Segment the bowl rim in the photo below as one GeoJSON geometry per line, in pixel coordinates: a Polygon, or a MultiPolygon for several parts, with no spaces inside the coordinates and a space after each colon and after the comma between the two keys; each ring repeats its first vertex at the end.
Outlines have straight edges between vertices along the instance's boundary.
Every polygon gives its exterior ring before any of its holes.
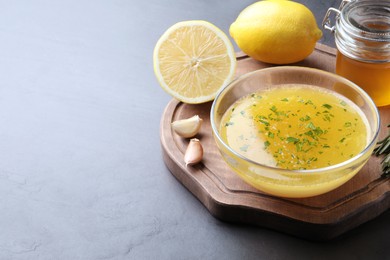
{"type": "Polygon", "coordinates": [[[378,109],[370,96],[361,88],[356,84],[349,80],[341,76],[334,73],[319,69],[302,66],[277,66],[275,67],[271,67],[263,68],[242,74],[222,88],[220,90],[213,101],[210,112],[210,122],[213,134],[224,147],[226,149],[242,160],[246,161],[256,166],[269,169],[270,170],[292,174],[307,174],[305,173],[320,174],[332,170],[343,168],[348,165],[364,156],[377,142],[376,141],[379,135],[380,130],[381,120],[378,109]],[[321,73],[345,82],[359,93],[369,105],[370,108],[374,108],[374,113],[376,117],[377,129],[364,149],[353,157],[345,161],[329,166],[320,168],[300,170],[292,170],[270,166],[256,162],[238,153],[228,145],[225,142],[221,137],[218,129],[215,123],[215,119],[214,115],[216,110],[216,104],[221,95],[233,85],[242,80],[252,75],[260,72],[278,70],[287,70],[285,69],[302,72],[307,71],[321,73]]]}

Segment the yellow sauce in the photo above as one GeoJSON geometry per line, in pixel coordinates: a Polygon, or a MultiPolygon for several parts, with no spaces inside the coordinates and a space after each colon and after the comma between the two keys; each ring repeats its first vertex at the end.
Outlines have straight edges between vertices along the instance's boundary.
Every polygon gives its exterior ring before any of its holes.
{"type": "Polygon", "coordinates": [[[365,90],[373,100],[377,106],[383,106],[390,105],[390,63],[367,63],[354,60],[347,57],[342,54],[338,51],[336,61],[336,73],[350,80],[365,90]]]}
{"type": "Polygon", "coordinates": [[[339,163],[349,159],[361,152],[367,146],[367,120],[359,108],[352,102],[340,95],[325,89],[306,85],[287,85],[280,88],[275,88],[254,93],[244,97],[233,104],[223,116],[220,127],[221,136],[233,150],[253,161],[275,167],[296,170],[321,168],[339,163]]]}

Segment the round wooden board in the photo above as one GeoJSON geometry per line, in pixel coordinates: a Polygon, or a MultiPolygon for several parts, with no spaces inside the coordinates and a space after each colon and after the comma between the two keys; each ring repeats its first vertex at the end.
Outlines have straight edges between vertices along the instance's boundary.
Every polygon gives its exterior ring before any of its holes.
{"type": "MultiPolygon", "coordinates": [[[[171,172],[178,180],[182,184],[199,199],[212,215],[224,221],[244,223],[270,228],[300,237],[313,240],[326,240],[334,238],[357,226],[374,218],[390,208],[390,179],[381,177],[380,158],[373,156],[358,174],[351,180],[337,189],[319,196],[301,199],[290,199],[271,196],[255,189],[242,181],[226,164],[221,157],[213,139],[209,118],[211,103],[196,105],[191,105],[172,100],[167,106],[162,116],[160,132],[163,157],[165,163],[171,172]],[[189,140],[180,137],[171,130],[171,122],[181,119],[190,117],[197,114],[204,120],[201,130],[197,137],[201,142],[204,148],[204,158],[200,164],[186,167],[183,159],[189,140]]],[[[293,65],[312,67],[334,72],[335,50],[318,44],[313,54],[304,61],[293,65]]],[[[270,65],[258,62],[242,54],[237,54],[238,63],[237,76],[253,70],[271,66],[270,65]]],[[[387,135],[386,124],[390,123],[390,106],[379,109],[382,121],[380,139],[387,135]]]]}

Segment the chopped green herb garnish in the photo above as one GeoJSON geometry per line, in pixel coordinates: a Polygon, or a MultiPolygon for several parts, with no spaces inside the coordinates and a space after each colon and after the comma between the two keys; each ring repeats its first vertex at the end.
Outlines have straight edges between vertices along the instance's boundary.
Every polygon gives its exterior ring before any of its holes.
{"type": "Polygon", "coordinates": [[[328,109],[331,109],[333,107],[331,105],[327,104],[323,104],[322,107],[324,107],[328,109]]]}
{"type": "Polygon", "coordinates": [[[302,117],[298,120],[303,121],[308,121],[312,118],[311,117],[307,115],[304,117],[302,117]]]}
{"type": "Polygon", "coordinates": [[[294,144],[300,141],[299,140],[299,139],[292,137],[287,137],[286,141],[289,143],[294,143],[294,144]]]}
{"type": "Polygon", "coordinates": [[[310,131],[305,132],[304,134],[313,138],[314,138],[314,134],[313,131],[310,130],[310,131]]]}
{"type": "Polygon", "coordinates": [[[306,127],[310,129],[314,130],[317,128],[315,126],[311,121],[306,127]]]}
{"type": "Polygon", "coordinates": [[[319,127],[315,127],[317,128],[313,130],[316,135],[319,136],[323,134],[325,132],[319,127]]]}
{"type": "Polygon", "coordinates": [[[260,119],[259,122],[267,126],[269,126],[269,122],[263,119],[260,119]]]}

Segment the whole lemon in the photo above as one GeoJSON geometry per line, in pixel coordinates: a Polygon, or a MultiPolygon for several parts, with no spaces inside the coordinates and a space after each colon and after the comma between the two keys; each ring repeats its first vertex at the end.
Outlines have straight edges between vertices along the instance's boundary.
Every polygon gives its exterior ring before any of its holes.
{"type": "Polygon", "coordinates": [[[316,42],[322,37],[322,32],[318,27],[313,13],[305,6],[296,2],[285,0],[263,0],[250,5],[241,12],[234,23],[230,25],[230,34],[237,44],[240,49],[248,55],[257,60],[274,64],[285,64],[297,62],[302,60],[311,54],[315,47],[316,42]]]}

